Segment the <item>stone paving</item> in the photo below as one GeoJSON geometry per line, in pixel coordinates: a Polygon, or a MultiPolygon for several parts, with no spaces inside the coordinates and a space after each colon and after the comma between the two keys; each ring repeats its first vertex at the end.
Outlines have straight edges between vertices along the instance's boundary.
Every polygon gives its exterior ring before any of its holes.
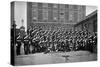
{"type": "Polygon", "coordinates": [[[91,61],[96,61],[97,59],[97,54],[91,53],[87,51],[72,51],[70,52],[53,52],[45,54],[43,53],[38,53],[34,54],[24,55],[16,56],[15,59],[15,65],[36,65],[39,64],[37,65],[42,64],[47,64],[62,63],[76,62],[91,61]]]}

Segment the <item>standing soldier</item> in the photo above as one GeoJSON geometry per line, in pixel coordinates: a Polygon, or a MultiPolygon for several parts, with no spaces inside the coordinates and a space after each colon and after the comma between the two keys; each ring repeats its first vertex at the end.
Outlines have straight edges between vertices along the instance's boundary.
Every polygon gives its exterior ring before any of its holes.
{"type": "Polygon", "coordinates": [[[76,48],[75,46],[76,50],[78,50],[79,44],[78,42],[79,40],[77,36],[76,43],[76,48]]]}
{"type": "Polygon", "coordinates": [[[85,36],[84,43],[84,50],[86,50],[88,42],[88,40],[87,36],[85,36]]]}
{"type": "Polygon", "coordinates": [[[68,36],[66,39],[66,44],[65,42],[66,46],[66,51],[69,51],[69,44],[70,46],[68,36]]]}
{"type": "Polygon", "coordinates": [[[54,47],[54,40],[55,36],[53,35],[52,34],[51,38],[52,50],[53,52],[55,48],[54,47]]]}
{"type": "Polygon", "coordinates": [[[81,44],[80,49],[83,50],[84,49],[83,44],[83,38],[80,36],[81,37],[80,42],[81,44]]]}
{"type": "Polygon", "coordinates": [[[17,55],[20,55],[20,51],[22,39],[20,35],[21,34],[19,34],[16,41],[17,43],[16,47],[17,55]]]}
{"type": "Polygon", "coordinates": [[[89,35],[88,38],[87,49],[89,51],[91,51],[91,47],[92,41],[91,37],[93,36],[89,35]]]}
{"type": "Polygon", "coordinates": [[[32,36],[31,38],[28,34],[29,38],[28,37],[29,41],[29,53],[32,53],[33,49],[32,40],[32,36]]]}
{"type": "Polygon", "coordinates": [[[58,43],[57,45],[58,42],[56,38],[55,41],[55,51],[57,52],[58,51],[57,47],[58,43]]]}
{"type": "Polygon", "coordinates": [[[70,46],[69,47],[71,52],[73,49],[73,41],[72,36],[69,41],[70,41],[70,46]]]}
{"type": "Polygon", "coordinates": [[[79,44],[78,49],[79,50],[81,50],[81,38],[79,36],[78,41],[78,46],[79,44]]]}
{"type": "Polygon", "coordinates": [[[90,46],[90,51],[93,52],[93,48],[94,42],[93,44],[94,40],[93,41],[94,36],[92,34],[90,38],[91,39],[90,46]]]}
{"type": "Polygon", "coordinates": [[[97,53],[97,34],[96,32],[93,39],[94,43],[93,41],[94,47],[93,45],[94,49],[93,47],[93,52],[97,53]]]}
{"type": "Polygon", "coordinates": [[[29,38],[28,37],[30,36],[26,35],[23,37],[24,39],[23,43],[24,41],[24,50],[25,54],[28,54],[29,52],[29,38]]]}
{"type": "Polygon", "coordinates": [[[35,42],[35,38],[32,38],[32,42],[31,43],[33,48],[32,53],[35,53],[36,51],[35,42]]]}
{"type": "Polygon", "coordinates": [[[76,50],[76,46],[75,48],[76,42],[76,40],[73,36],[73,50],[76,50]]]}

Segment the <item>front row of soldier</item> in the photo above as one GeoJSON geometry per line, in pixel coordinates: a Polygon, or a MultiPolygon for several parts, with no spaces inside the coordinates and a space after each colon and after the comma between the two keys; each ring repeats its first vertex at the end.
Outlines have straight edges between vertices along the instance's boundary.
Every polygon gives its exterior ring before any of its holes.
{"type": "MultiPolygon", "coordinates": [[[[16,42],[16,51],[17,55],[21,55],[21,50],[20,50],[23,43],[24,53],[25,55],[30,54],[36,53],[38,52],[42,52],[46,53],[51,52],[57,52],[61,51],[63,52],[74,51],[83,50],[87,50],[93,52],[94,52],[94,50],[97,46],[97,37],[96,33],[95,35],[87,35],[86,37],[86,33],[84,36],[80,36],[76,35],[78,36],[73,35],[75,36],[69,35],[72,33],[68,34],[67,35],[68,31],[66,34],[67,34],[65,38],[66,39],[62,39],[58,37],[60,36],[57,36],[57,34],[49,36],[49,35],[47,36],[43,35],[38,37],[34,37],[29,34],[25,35],[24,37],[20,37],[20,33],[17,37],[16,42]]],[[[81,33],[82,34],[85,32],[81,33]]],[[[76,34],[75,32],[74,34],[76,34]]]]}

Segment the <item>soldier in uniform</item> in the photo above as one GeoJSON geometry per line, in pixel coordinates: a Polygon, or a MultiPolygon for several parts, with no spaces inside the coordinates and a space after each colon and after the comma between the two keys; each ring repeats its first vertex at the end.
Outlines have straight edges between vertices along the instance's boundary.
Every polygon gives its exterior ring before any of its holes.
{"type": "Polygon", "coordinates": [[[33,54],[32,53],[33,49],[32,40],[32,39],[29,35],[29,53],[33,54]]]}
{"type": "Polygon", "coordinates": [[[74,37],[73,36],[73,41],[72,39],[73,45],[73,50],[76,50],[75,44],[76,46],[76,41],[74,37]]]}
{"type": "Polygon", "coordinates": [[[16,44],[16,49],[17,53],[16,51],[17,55],[20,55],[20,51],[22,39],[20,35],[21,34],[19,34],[16,41],[17,45],[16,44]]]}
{"type": "Polygon", "coordinates": [[[35,39],[35,43],[34,47],[35,45],[35,50],[36,52],[40,52],[40,48],[39,43],[40,41],[38,37],[36,37],[35,39]]]}
{"type": "Polygon", "coordinates": [[[55,50],[57,53],[58,50],[58,46],[57,48],[58,42],[57,38],[56,40],[55,38],[55,50]]]}
{"type": "Polygon", "coordinates": [[[77,37],[76,42],[76,47],[75,45],[76,51],[79,49],[79,39],[77,37]]]}
{"type": "Polygon", "coordinates": [[[66,41],[66,51],[70,51],[69,45],[70,46],[69,42],[69,38],[67,38],[66,41]]]}
{"type": "Polygon", "coordinates": [[[70,51],[73,51],[73,44],[72,35],[69,41],[70,43],[69,49],[70,47],[70,51]]]}
{"type": "Polygon", "coordinates": [[[93,40],[93,46],[94,44],[93,48],[93,52],[96,53],[97,53],[97,33],[95,32],[93,40]]]}
{"type": "Polygon", "coordinates": [[[35,46],[35,42],[34,38],[31,38],[31,42],[32,48],[32,53],[35,53],[35,47],[34,44],[35,46]]]}
{"type": "Polygon", "coordinates": [[[94,40],[93,41],[94,36],[92,34],[90,38],[91,39],[90,46],[90,51],[93,52],[94,40]]]}
{"type": "Polygon", "coordinates": [[[84,50],[86,50],[86,47],[88,43],[88,39],[87,36],[85,36],[84,41],[84,50]]]}
{"type": "Polygon", "coordinates": [[[81,40],[79,36],[78,43],[78,50],[81,50],[81,40]]]}
{"type": "Polygon", "coordinates": [[[67,45],[66,47],[66,41],[67,40],[63,39],[63,50],[65,53],[66,50],[67,45]]]}
{"type": "Polygon", "coordinates": [[[30,36],[26,35],[22,38],[24,38],[24,42],[23,40],[24,46],[24,50],[25,54],[28,54],[29,52],[29,38],[28,37],[30,36]]]}
{"type": "Polygon", "coordinates": [[[80,46],[81,44],[80,49],[81,50],[85,49],[84,48],[83,43],[83,38],[81,36],[80,42],[80,46]]]}
{"type": "Polygon", "coordinates": [[[86,45],[87,50],[91,52],[92,47],[91,49],[92,45],[92,36],[90,35],[88,36],[88,40],[87,47],[86,45]]]}

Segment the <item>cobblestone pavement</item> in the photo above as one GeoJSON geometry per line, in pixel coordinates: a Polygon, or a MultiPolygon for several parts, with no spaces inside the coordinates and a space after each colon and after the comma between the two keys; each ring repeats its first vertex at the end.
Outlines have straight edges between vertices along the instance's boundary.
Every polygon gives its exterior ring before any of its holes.
{"type": "Polygon", "coordinates": [[[70,52],[53,52],[45,54],[43,53],[38,53],[34,54],[24,55],[16,56],[15,59],[15,65],[30,65],[45,64],[49,64],[60,63],[64,63],[68,62],[66,63],[71,62],[76,62],[89,61],[93,61],[97,60],[97,54],[94,54],[87,51],[72,51],[70,52]]]}

